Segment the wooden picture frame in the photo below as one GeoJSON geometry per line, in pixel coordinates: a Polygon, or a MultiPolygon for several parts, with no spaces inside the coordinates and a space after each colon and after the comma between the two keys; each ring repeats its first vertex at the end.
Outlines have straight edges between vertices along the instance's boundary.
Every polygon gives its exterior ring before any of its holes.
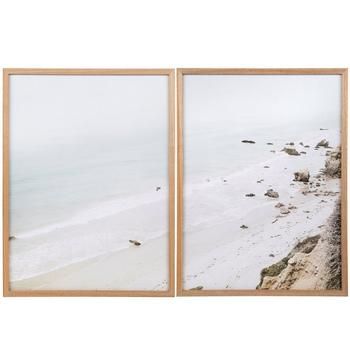
{"type": "Polygon", "coordinates": [[[177,69],[177,109],[178,113],[177,136],[177,153],[178,157],[177,162],[177,295],[182,296],[348,296],[348,291],[347,240],[347,126],[347,118],[348,82],[347,78],[348,74],[348,70],[343,68],[311,69],[252,69],[190,68],[177,69]],[[184,201],[183,197],[184,189],[184,141],[184,120],[186,120],[186,116],[184,112],[184,77],[189,75],[193,76],[204,75],[210,76],[215,75],[287,75],[339,75],[341,79],[341,163],[341,236],[341,289],[306,290],[280,289],[271,290],[255,289],[206,289],[201,286],[196,288],[188,289],[184,289],[184,235],[183,231],[184,219],[184,201]]]}
{"type": "Polygon", "coordinates": [[[66,296],[112,296],[135,297],[171,297],[175,295],[174,251],[175,247],[174,229],[175,221],[174,207],[175,199],[175,83],[175,71],[172,69],[26,69],[26,68],[3,69],[3,186],[3,295],[7,297],[15,297],[66,296]],[[168,217],[168,290],[162,290],[67,290],[11,290],[10,285],[10,268],[9,264],[10,254],[9,200],[10,162],[10,146],[9,131],[11,114],[10,107],[10,77],[15,75],[56,76],[166,76],[168,79],[168,99],[168,136],[167,134],[168,143],[168,217]]]}

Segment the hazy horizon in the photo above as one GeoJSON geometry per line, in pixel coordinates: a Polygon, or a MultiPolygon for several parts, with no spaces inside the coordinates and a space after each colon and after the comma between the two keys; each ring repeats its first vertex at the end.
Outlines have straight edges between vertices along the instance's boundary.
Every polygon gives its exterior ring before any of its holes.
{"type": "Polygon", "coordinates": [[[163,134],[168,122],[168,80],[167,76],[98,76],[20,75],[12,75],[10,79],[10,131],[11,149],[20,151],[55,145],[62,146],[67,145],[90,144],[95,140],[106,142],[110,139],[123,141],[149,139],[163,134]]]}
{"type": "Polygon", "coordinates": [[[338,116],[340,124],[341,104],[341,77],[337,75],[184,75],[184,104],[185,128],[187,132],[206,128],[211,125],[221,122],[229,123],[234,127],[245,125],[252,127],[256,124],[264,125],[286,123],[291,122],[308,124],[314,122],[320,125],[332,123],[338,116]]]}

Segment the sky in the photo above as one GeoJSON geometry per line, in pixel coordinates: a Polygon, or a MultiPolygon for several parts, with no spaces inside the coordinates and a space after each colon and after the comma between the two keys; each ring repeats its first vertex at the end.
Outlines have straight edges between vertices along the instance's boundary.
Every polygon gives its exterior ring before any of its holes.
{"type": "Polygon", "coordinates": [[[156,137],[161,133],[166,139],[168,111],[168,76],[67,76],[37,75],[11,75],[10,80],[10,134],[11,150],[18,150],[23,151],[40,147],[92,142],[96,140],[112,138],[123,141],[138,140],[149,137],[156,137]]]}
{"type": "Polygon", "coordinates": [[[201,129],[220,122],[229,123],[233,126],[246,125],[251,128],[255,124],[273,125],[280,123],[305,123],[314,122],[321,126],[331,124],[339,128],[341,109],[341,77],[337,75],[184,75],[184,105],[185,127],[201,129]]]}

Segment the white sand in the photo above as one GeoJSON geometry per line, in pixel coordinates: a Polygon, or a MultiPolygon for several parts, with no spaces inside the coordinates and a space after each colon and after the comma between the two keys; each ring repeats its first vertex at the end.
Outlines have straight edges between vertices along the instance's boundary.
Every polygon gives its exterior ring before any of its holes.
{"type": "Polygon", "coordinates": [[[168,256],[168,242],[167,237],[163,236],[148,241],[140,246],[130,246],[129,248],[90,259],[44,274],[31,278],[11,283],[11,290],[118,290],[168,290],[168,264],[164,263],[168,256]]]}
{"type": "MultiPolygon", "coordinates": [[[[313,150],[316,143],[323,138],[330,140],[330,146],[339,145],[339,133],[330,131],[319,131],[312,140],[285,140],[294,141],[299,151],[306,151],[307,155],[292,156],[280,151],[281,147],[271,146],[276,152],[269,161],[251,166],[230,176],[225,176],[226,182],[221,179],[215,179],[196,187],[187,188],[185,201],[184,260],[184,288],[188,289],[201,286],[205,289],[255,289],[260,279],[261,270],[285,257],[298,241],[319,233],[319,226],[324,225],[333,210],[335,202],[339,195],[325,197],[320,191],[339,191],[339,180],[320,181],[322,186],[317,187],[320,197],[312,193],[305,194],[301,193],[310,186],[299,182],[293,182],[293,172],[308,168],[312,177],[310,181],[316,182],[314,177],[324,165],[326,149],[313,150]],[[279,202],[297,207],[291,210],[289,214],[279,218],[275,221],[281,210],[274,206],[279,202]],[[269,187],[275,189],[281,196],[277,199],[269,198],[263,195],[269,187]],[[310,149],[299,145],[299,141],[309,144],[310,149]],[[254,193],[256,197],[244,197],[248,193],[254,193]],[[240,229],[243,224],[249,229],[240,229]],[[256,182],[261,179],[265,180],[261,183],[256,182]]],[[[259,147],[258,143],[254,145],[247,144],[247,147],[259,147]]]]}

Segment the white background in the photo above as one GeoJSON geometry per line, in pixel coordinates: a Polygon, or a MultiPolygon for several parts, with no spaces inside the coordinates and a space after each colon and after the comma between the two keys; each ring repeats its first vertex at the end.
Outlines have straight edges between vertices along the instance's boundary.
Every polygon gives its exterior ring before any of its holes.
{"type": "MultiPolygon", "coordinates": [[[[350,60],[349,33],[350,29],[348,1],[299,0],[287,1],[275,0],[238,1],[142,0],[112,1],[104,0],[94,1],[0,0],[0,67],[7,67],[117,68],[182,67],[348,67],[350,60]]],[[[349,298],[257,297],[202,298],[150,299],[107,298],[0,298],[0,348],[5,349],[239,349],[267,348],[272,349],[344,349],[348,342],[350,305],[349,298]]]]}

